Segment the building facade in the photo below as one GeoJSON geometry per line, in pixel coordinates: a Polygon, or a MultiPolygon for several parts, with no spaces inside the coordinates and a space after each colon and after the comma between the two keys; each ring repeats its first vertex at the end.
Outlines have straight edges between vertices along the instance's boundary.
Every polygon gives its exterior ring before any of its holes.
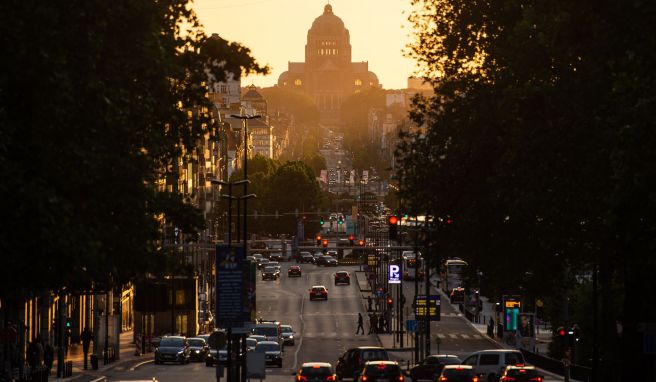
{"type": "Polygon", "coordinates": [[[368,62],[351,62],[351,48],[349,31],[345,27],[343,21],[333,13],[332,5],[326,4],[323,14],[315,19],[307,34],[307,42],[305,48],[305,62],[288,62],[288,70],[279,75],[278,86],[303,92],[311,96],[318,108],[323,122],[338,121],[340,108],[343,102],[350,96],[361,91],[380,86],[377,76],[368,69],[368,62]]]}

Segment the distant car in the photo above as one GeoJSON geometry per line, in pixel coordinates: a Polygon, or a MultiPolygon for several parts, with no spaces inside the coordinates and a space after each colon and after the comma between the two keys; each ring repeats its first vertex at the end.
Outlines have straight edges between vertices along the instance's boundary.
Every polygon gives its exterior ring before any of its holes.
{"type": "Polygon", "coordinates": [[[313,287],[309,289],[309,298],[311,301],[315,299],[323,299],[327,300],[328,298],[328,292],[326,287],[324,286],[313,286],[313,287]]]}
{"type": "Polygon", "coordinates": [[[289,267],[288,272],[288,277],[301,277],[302,275],[302,271],[300,267],[301,266],[293,265],[289,267]]]}
{"type": "Polygon", "coordinates": [[[341,380],[345,378],[350,378],[357,379],[367,361],[389,361],[389,356],[386,350],[380,347],[365,346],[361,347],[351,348],[341,355],[336,365],[337,380],[341,380]]]}
{"type": "Polygon", "coordinates": [[[264,269],[268,264],[270,262],[269,259],[264,258],[260,260],[257,266],[259,270],[260,269],[264,269]]]}
{"type": "Polygon", "coordinates": [[[255,348],[258,342],[259,341],[251,336],[246,338],[246,343],[247,351],[253,351],[255,348]]]}
{"type": "Polygon", "coordinates": [[[313,263],[315,263],[316,264],[319,258],[325,255],[322,252],[318,251],[319,252],[315,252],[312,256],[313,256],[313,263]]]}
{"type": "Polygon", "coordinates": [[[338,256],[338,251],[334,250],[328,250],[326,254],[328,256],[332,256],[330,257],[337,258],[338,256]]]}
{"type": "Polygon", "coordinates": [[[284,345],[292,345],[292,347],[295,343],[294,333],[295,333],[291,325],[281,325],[282,330],[283,342],[284,345]]]}
{"type": "Polygon", "coordinates": [[[306,362],[301,365],[300,369],[296,372],[296,376],[295,381],[320,382],[328,381],[329,382],[336,382],[336,377],[332,366],[330,363],[320,362],[306,362]]]}
{"type": "Polygon", "coordinates": [[[334,284],[336,285],[341,284],[345,284],[350,285],[350,274],[346,271],[339,271],[335,273],[334,278],[334,284]]]}
{"type": "Polygon", "coordinates": [[[319,266],[337,266],[338,264],[337,260],[335,258],[325,255],[327,256],[323,256],[318,259],[316,264],[319,266]]]}
{"type": "Polygon", "coordinates": [[[462,364],[472,366],[476,375],[485,375],[485,379],[490,380],[498,380],[502,368],[511,365],[526,364],[522,353],[518,350],[504,349],[490,349],[475,352],[463,359],[462,364]]]}
{"type": "Polygon", "coordinates": [[[280,275],[280,274],[279,270],[274,267],[267,266],[263,271],[262,274],[262,280],[275,280],[279,279],[280,275]]]}
{"type": "Polygon", "coordinates": [[[279,262],[275,261],[271,261],[266,265],[268,266],[272,266],[276,268],[280,273],[281,270],[281,266],[279,262]]]}
{"type": "Polygon", "coordinates": [[[209,350],[209,348],[206,342],[207,341],[200,337],[194,337],[187,340],[189,345],[190,355],[190,360],[200,361],[204,361],[207,354],[209,350]]]}
{"type": "Polygon", "coordinates": [[[189,363],[190,351],[186,338],[181,336],[166,336],[161,338],[159,345],[155,351],[155,364],[162,364],[166,362],[174,362],[182,364],[189,363]]]}
{"type": "Polygon", "coordinates": [[[299,261],[302,263],[312,263],[314,262],[314,258],[310,252],[300,252],[299,261]]]}
{"type": "Polygon", "coordinates": [[[528,366],[510,365],[505,367],[502,373],[499,382],[542,382],[543,376],[539,375],[537,371],[534,366],[528,366]]]}
{"type": "Polygon", "coordinates": [[[255,259],[256,263],[260,264],[258,263],[265,257],[260,253],[255,253],[251,255],[251,256],[255,259]]]}
{"type": "Polygon", "coordinates": [[[268,365],[276,365],[282,369],[282,349],[280,344],[276,342],[272,341],[261,341],[256,345],[255,352],[260,352],[265,353],[265,363],[268,365]]]}
{"type": "Polygon", "coordinates": [[[250,334],[248,338],[254,339],[258,342],[267,340],[267,336],[266,335],[250,334]]]}
{"type": "Polygon", "coordinates": [[[399,382],[404,382],[404,374],[399,365],[398,362],[392,361],[368,361],[360,373],[358,381],[363,382],[388,382],[392,381],[399,382]]]}
{"type": "Polygon", "coordinates": [[[458,382],[479,382],[479,377],[476,375],[472,366],[466,365],[446,365],[437,379],[441,382],[447,382],[451,381],[458,382]]]}
{"type": "Polygon", "coordinates": [[[427,380],[436,381],[445,365],[457,365],[463,363],[456,355],[430,355],[419,363],[410,368],[409,375],[412,382],[415,382],[419,380],[427,380]]]}
{"type": "Polygon", "coordinates": [[[270,253],[269,260],[272,261],[277,261],[281,262],[284,261],[284,257],[282,253],[280,252],[270,253]]]}

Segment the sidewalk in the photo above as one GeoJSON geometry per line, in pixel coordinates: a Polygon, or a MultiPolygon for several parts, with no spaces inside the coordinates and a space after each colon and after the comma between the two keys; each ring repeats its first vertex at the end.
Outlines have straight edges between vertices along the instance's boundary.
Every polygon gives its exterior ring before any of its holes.
{"type": "MultiPolygon", "coordinates": [[[[125,370],[137,364],[144,362],[148,362],[153,360],[153,353],[147,353],[144,355],[135,355],[136,347],[133,342],[133,331],[128,331],[120,334],[119,350],[117,360],[105,365],[101,354],[99,354],[98,365],[98,370],[92,370],[89,353],[88,370],[84,370],[84,356],[81,344],[73,344],[69,349],[68,353],[65,358],[65,361],[72,361],[73,365],[73,370],[72,377],[65,379],[78,382],[94,381],[100,381],[105,379],[105,375],[108,371],[118,368],[125,370]]],[[[57,365],[57,361],[55,358],[50,378],[56,378],[57,365]]],[[[93,349],[93,345],[89,349],[93,349]]]]}

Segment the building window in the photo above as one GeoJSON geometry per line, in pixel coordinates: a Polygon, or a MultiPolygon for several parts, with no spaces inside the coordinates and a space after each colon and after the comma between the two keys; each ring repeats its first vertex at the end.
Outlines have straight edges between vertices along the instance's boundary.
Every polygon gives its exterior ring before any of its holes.
{"type": "Polygon", "coordinates": [[[355,87],[356,86],[360,86],[362,85],[362,81],[360,79],[356,79],[354,82],[355,87]]]}
{"type": "Polygon", "coordinates": [[[301,79],[296,79],[294,82],[295,85],[297,86],[301,86],[302,84],[302,83],[301,79]]]}
{"type": "Polygon", "coordinates": [[[225,84],[221,84],[220,87],[220,93],[227,93],[227,86],[225,84]]]}

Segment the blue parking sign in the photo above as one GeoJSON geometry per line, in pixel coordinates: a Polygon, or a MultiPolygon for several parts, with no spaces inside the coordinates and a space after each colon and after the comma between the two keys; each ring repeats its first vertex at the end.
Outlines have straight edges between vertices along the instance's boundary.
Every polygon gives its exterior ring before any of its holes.
{"type": "Polygon", "coordinates": [[[400,284],[401,282],[401,273],[400,266],[398,265],[393,264],[389,264],[388,273],[388,283],[391,284],[400,284]]]}

